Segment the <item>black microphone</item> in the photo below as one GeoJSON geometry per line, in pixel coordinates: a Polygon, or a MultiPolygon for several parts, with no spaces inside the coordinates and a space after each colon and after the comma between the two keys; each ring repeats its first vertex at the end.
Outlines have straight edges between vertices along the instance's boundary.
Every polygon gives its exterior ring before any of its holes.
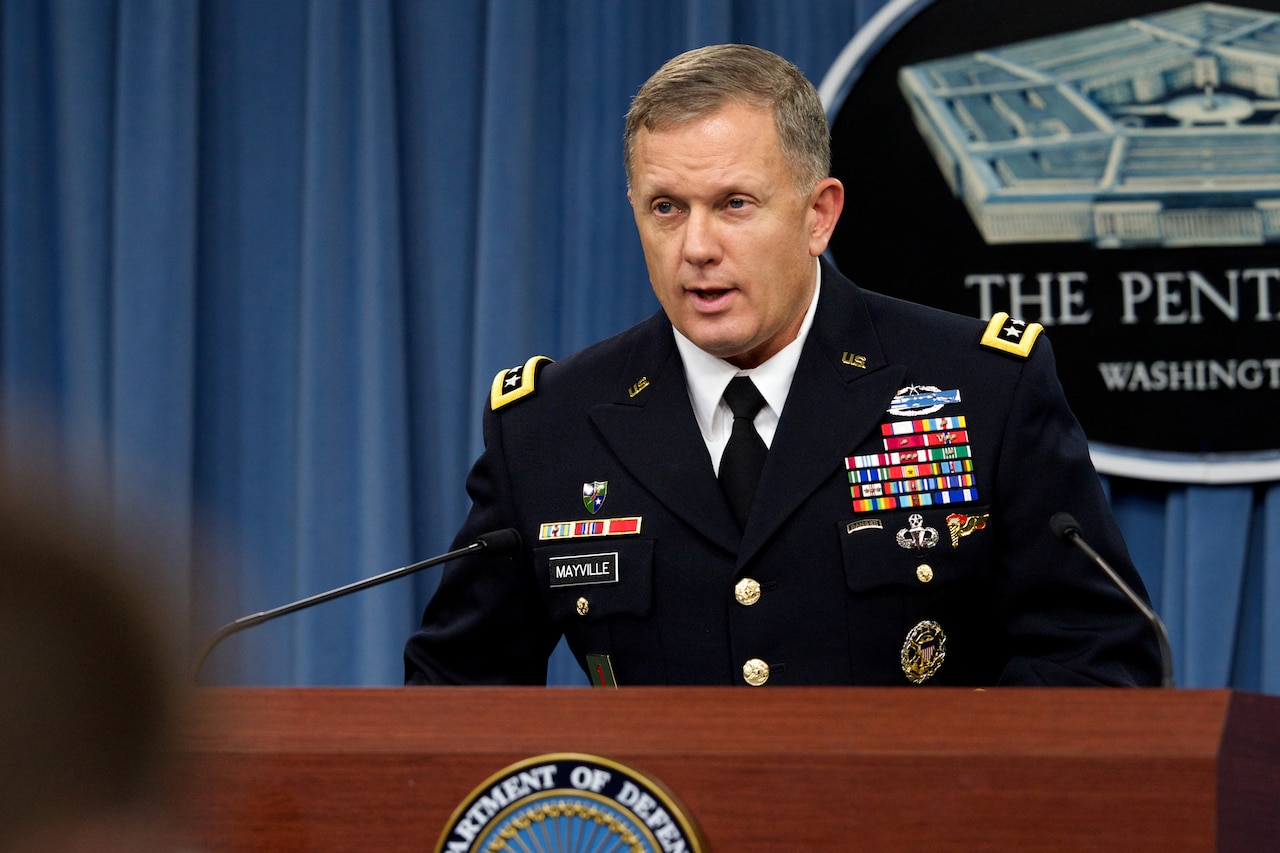
{"type": "Polygon", "coordinates": [[[511,527],[485,533],[467,546],[415,563],[268,610],[242,617],[222,627],[210,637],[192,666],[190,675],[191,683],[195,686],[204,663],[215,647],[227,637],[237,632],[287,614],[408,575],[423,569],[459,558],[483,550],[499,556],[519,549],[521,540],[518,532],[511,527]]]}
{"type": "Polygon", "coordinates": [[[1162,687],[1174,687],[1172,659],[1167,631],[1163,621],[1119,575],[1108,562],[1084,541],[1078,524],[1072,515],[1060,511],[1050,518],[1049,523],[1054,534],[1065,542],[1077,546],[1101,568],[1149,622],[1156,634],[1160,653],[1162,668],[1162,687]]]}

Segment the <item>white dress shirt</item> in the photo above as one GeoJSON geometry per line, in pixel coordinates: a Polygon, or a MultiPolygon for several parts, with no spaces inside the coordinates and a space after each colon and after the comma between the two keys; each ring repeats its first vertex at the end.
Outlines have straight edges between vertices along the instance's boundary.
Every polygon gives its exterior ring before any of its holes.
{"type": "Polygon", "coordinates": [[[757,367],[743,370],[698,348],[692,341],[673,328],[676,344],[682,358],[688,391],[696,420],[710,455],[717,477],[721,457],[732,430],[733,415],[723,398],[723,393],[731,379],[739,375],[749,376],[767,403],[754,418],[754,424],[766,446],[771,446],[807,334],[811,327],[818,300],[821,282],[820,268],[815,258],[815,285],[812,297],[796,338],[776,354],[757,367]]]}

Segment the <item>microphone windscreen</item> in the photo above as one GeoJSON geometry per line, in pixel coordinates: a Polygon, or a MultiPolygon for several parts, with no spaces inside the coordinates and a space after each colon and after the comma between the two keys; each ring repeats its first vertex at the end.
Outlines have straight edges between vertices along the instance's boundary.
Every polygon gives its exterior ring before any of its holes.
{"type": "Polygon", "coordinates": [[[485,550],[499,554],[506,554],[519,549],[521,542],[519,534],[514,528],[506,528],[486,533],[478,537],[476,541],[484,546],[485,550]]]}
{"type": "Polygon", "coordinates": [[[1064,512],[1055,513],[1049,520],[1049,524],[1055,536],[1065,541],[1073,534],[1077,535],[1081,534],[1080,528],[1077,522],[1069,513],[1064,512]]]}

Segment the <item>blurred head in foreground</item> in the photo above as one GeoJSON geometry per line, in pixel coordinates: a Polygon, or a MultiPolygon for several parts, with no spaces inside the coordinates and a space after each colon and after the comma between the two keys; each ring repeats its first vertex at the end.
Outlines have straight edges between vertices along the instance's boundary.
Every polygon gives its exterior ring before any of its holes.
{"type": "Polygon", "coordinates": [[[0,851],[101,851],[157,849],[156,822],[163,786],[163,765],[176,714],[175,674],[164,652],[154,608],[140,579],[140,562],[107,526],[91,523],[5,471],[0,471],[0,851]]]}

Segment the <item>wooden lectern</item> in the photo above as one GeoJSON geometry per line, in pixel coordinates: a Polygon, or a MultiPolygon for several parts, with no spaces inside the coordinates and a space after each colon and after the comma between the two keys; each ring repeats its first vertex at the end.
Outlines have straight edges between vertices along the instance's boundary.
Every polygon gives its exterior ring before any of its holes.
{"type": "Polygon", "coordinates": [[[199,719],[183,740],[190,791],[180,812],[181,844],[198,851],[432,851],[453,810],[489,777],[519,760],[556,752],[585,752],[615,760],[663,783],[700,827],[708,850],[720,853],[799,851],[1192,851],[1273,849],[1280,841],[1280,698],[1219,690],[1093,689],[902,689],[813,688],[636,688],[606,691],[571,688],[211,688],[200,690],[199,719]]]}

